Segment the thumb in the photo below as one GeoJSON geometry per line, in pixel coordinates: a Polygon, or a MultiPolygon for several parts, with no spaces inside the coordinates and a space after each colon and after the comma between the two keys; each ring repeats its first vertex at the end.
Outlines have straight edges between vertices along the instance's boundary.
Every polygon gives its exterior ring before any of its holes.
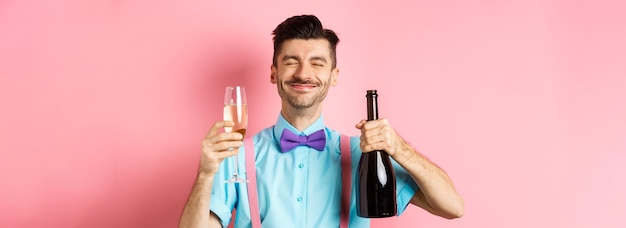
{"type": "Polygon", "coordinates": [[[357,129],[361,129],[367,121],[366,120],[362,120],[355,125],[355,126],[357,129]]]}

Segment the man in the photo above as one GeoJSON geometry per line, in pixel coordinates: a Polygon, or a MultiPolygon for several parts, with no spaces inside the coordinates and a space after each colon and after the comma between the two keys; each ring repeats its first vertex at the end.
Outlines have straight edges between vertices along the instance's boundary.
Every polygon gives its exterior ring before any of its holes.
{"type": "MultiPolygon", "coordinates": [[[[277,123],[253,136],[256,164],[245,164],[256,167],[258,187],[258,200],[263,227],[338,227],[340,218],[337,206],[341,200],[341,173],[339,141],[339,133],[324,127],[322,114],[322,103],[330,87],[336,85],[339,71],[336,65],[336,45],[340,41],[332,30],[324,29],[317,17],[310,15],[289,17],[273,31],[274,53],[270,79],[276,86],[282,101],[282,108],[277,123]],[[308,135],[320,130],[324,131],[327,140],[322,152],[308,146],[299,146],[288,151],[281,151],[280,140],[284,130],[300,135],[308,135]]],[[[416,205],[435,215],[450,219],[461,217],[464,209],[462,197],[458,194],[446,173],[407,144],[394,130],[386,119],[370,121],[361,120],[355,127],[361,130],[361,137],[351,137],[351,155],[354,168],[362,153],[377,150],[384,150],[393,158],[397,185],[398,216],[402,213],[408,204],[416,205]]],[[[246,148],[231,150],[242,146],[243,135],[236,133],[219,133],[219,129],[233,126],[233,122],[219,121],[214,124],[202,143],[202,155],[197,178],[182,215],[180,227],[226,227],[232,219],[232,210],[236,208],[235,227],[251,227],[248,196],[244,193],[245,185],[224,183],[234,171],[232,161],[222,162],[227,158],[241,152],[246,153],[246,148]]],[[[355,202],[351,199],[350,227],[369,227],[369,219],[357,217],[355,213],[355,202]]]]}

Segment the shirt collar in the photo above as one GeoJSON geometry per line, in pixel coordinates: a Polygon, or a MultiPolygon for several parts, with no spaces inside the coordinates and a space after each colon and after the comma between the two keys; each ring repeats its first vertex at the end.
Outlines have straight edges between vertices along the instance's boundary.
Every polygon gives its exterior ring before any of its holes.
{"type": "Polygon", "coordinates": [[[297,135],[309,135],[316,131],[320,130],[325,128],[323,117],[323,116],[319,115],[321,116],[312,124],[308,127],[302,131],[299,131],[289,123],[285,120],[282,114],[280,114],[276,123],[273,130],[273,133],[276,140],[279,141],[282,135],[283,130],[286,129],[290,130],[292,132],[297,135]]]}

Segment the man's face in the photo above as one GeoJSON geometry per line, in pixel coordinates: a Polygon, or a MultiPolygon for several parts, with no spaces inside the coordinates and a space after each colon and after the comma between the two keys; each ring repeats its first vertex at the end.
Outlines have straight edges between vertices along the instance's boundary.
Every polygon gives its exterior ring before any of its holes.
{"type": "Polygon", "coordinates": [[[282,48],[276,59],[276,66],[271,66],[271,82],[277,85],[278,92],[281,98],[291,106],[297,109],[305,109],[321,103],[326,96],[330,86],[335,86],[337,82],[338,69],[332,67],[333,64],[330,53],[329,42],[324,39],[292,39],[284,41],[282,48]]]}

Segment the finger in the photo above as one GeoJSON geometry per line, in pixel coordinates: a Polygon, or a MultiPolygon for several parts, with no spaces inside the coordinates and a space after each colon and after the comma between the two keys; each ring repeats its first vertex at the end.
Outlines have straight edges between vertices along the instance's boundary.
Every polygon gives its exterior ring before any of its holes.
{"type": "Polygon", "coordinates": [[[387,140],[385,136],[383,135],[373,135],[375,136],[367,137],[363,137],[360,141],[367,145],[368,144],[372,144],[382,142],[386,142],[387,140]]]}
{"type": "Polygon", "coordinates": [[[384,126],[390,126],[389,121],[383,118],[381,119],[380,119],[368,121],[364,124],[363,129],[368,130],[384,126]]]}
{"type": "Polygon", "coordinates": [[[382,144],[384,149],[387,149],[391,147],[391,140],[388,136],[382,135],[378,135],[371,137],[362,139],[361,142],[364,145],[373,145],[382,144]]]}
{"type": "Polygon", "coordinates": [[[233,132],[229,132],[231,133],[220,133],[216,135],[210,136],[206,139],[208,144],[215,144],[224,141],[242,141],[243,139],[243,135],[239,133],[233,132]]]}
{"type": "Polygon", "coordinates": [[[217,121],[219,122],[215,122],[210,130],[206,135],[205,137],[209,137],[218,134],[219,130],[220,129],[226,127],[232,127],[234,126],[234,122],[230,121],[217,121]]]}
{"type": "Polygon", "coordinates": [[[215,153],[215,158],[222,160],[229,157],[236,155],[239,153],[239,149],[237,147],[236,149],[228,150],[223,151],[215,153]]]}
{"type": "Polygon", "coordinates": [[[388,125],[379,125],[376,127],[370,127],[374,125],[369,125],[369,121],[361,130],[361,135],[365,137],[366,138],[372,137],[378,135],[391,135],[389,134],[395,131],[388,125]]]}
{"type": "Polygon", "coordinates": [[[227,151],[241,147],[243,144],[243,142],[241,141],[222,141],[222,142],[215,144],[214,143],[211,147],[214,151],[221,152],[227,151]]]}
{"type": "Polygon", "coordinates": [[[392,139],[398,136],[396,134],[394,129],[389,125],[382,125],[377,128],[375,128],[367,130],[362,130],[362,135],[366,138],[373,137],[379,135],[381,135],[389,139],[392,139]]]}
{"type": "Polygon", "coordinates": [[[379,128],[377,128],[366,130],[364,129],[365,128],[361,129],[361,138],[362,140],[379,135],[381,135],[383,129],[379,128]]]}
{"type": "Polygon", "coordinates": [[[364,152],[371,152],[377,150],[387,151],[386,150],[385,143],[383,142],[377,142],[379,143],[367,144],[361,144],[361,150],[364,152]]]}
{"type": "Polygon", "coordinates": [[[239,141],[243,140],[243,135],[241,133],[235,132],[231,132],[227,133],[224,133],[220,135],[224,140],[239,140],[239,141]]]}
{"type": "Polygon", "coordinates": [[[362,120],[358,122],[355,126],[357,129],[362,129],[363,125],[368,121],[366,120],[362,120]]]}

